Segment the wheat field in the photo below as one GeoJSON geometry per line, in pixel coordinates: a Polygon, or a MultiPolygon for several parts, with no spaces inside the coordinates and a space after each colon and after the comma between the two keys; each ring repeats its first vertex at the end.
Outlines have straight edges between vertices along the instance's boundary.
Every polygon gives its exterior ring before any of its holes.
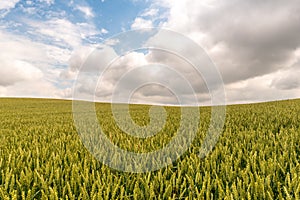
{"type": "MultiPolygon", "coordinates": [[[[157,171],[144,173],[132,173],[122,172],[112,169],[98,161],[87,150],[80,139],[73,121],[72,110],[72,101],[62,100],[1,98],[0,103],[0,199],[138,199],[289,199],[300,199],[300,99],[255,104],[227,106],[226,120],[222,134],[212,152],[203,158],[199,158],[198,153],[210,119],[210,107],[200,107],[200,125],[197,135],[188,151],[172,164],[157,171]]],[[[98,119],[108,138],[116,145],[124,149],[137,152],[146,152],[161,148],[168,143],[176,131],[180,121],[180,107],[165,107],[167,114],[166,124],[158,134],[148,139],[141,139],[129,136],[121,131],[114,122],[110,104],[97,103],[96,107],[98,119]]],[[[130,105],[130,113],[136,124],[145,125],[149,122],[148,112],[150,106],[144,105],[130,105]]]]}

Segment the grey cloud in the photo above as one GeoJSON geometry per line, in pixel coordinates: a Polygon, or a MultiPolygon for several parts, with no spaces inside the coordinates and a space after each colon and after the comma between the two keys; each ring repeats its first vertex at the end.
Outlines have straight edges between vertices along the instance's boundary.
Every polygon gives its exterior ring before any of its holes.
{"type": "Polygon", "coordinates": [[[200,32],[205,34],[210,39],[206,48],[210,55],[220,69],[226,83],[234,82],[270,73],[287,66],[288,61],[293,57],[293,53],[300,45],[300,6],[299,1],[294,0],[288,1],[268,1],[242,1],[236,0],[234,1],[214,1],[210,7],[203,6],[202,2],[195,3],[195,1],[186,2],[188,13],[184,13],[190,18],[187,23],[180,26],[176,26],[176,16],[168,23],[176,30],[182,31],[187,34],[194,32],[200,32]],[[218,53],[209,52],[211,49],[221,43],[225,48],[218,53]]]}
{"type": "MultiPolygon", "coordinates": [[[[181,99],[181,103],[186,103],[191,102],[195,105],[195,99],[193,95],[199,95],[208,93],[206,85],[201,75],[193,66],[181,57],[173,53],[161,50],[155,50],[151,49],[145,53],[136,52],[132,52],[111,61],[111,64],[105,68],[101,68],[101,61],[112,57],[104,55],[112,55],[110,49],[105,49],[100,52],[96,51],[88,56],[86,61],[83,61],[84,53],[78,54],[74,54],[74,58],[69,67],[71,71],[79,70],[82,63],[84,63],[80,71],[81,75],[75,80],[78,82],[77,89],[79,93],[95,96],[100,100],[107,99],[113,96],[117,96],[118,100],[122,102],[127,102],[130,94],[134,92],[136,97],[140,97],[141,102],[149,102],[150,99],[153,98],[152,102],[159,97],[165,100],[172,100],[165,103],[178,103],[177,97],[181,99]],[[146,84],[150,85],[141,90],[133,91],[146,84]],[[161,84],[162,86],[169,87],[169,89],[163,89],[156,84],[161,84]]],[[[161,103],[159,100],[155,103],[161,103]]],[[[107,59],[106,63],[110,62],[107,59]]]]}
{"type": "Polygon", "coordinates": [[[87,47],[80,49],[72,55],[69,61],[69,68],[73,71],[79,70],[85,72],[103,71],[113,60],[114,59],[118,57],[114,50],[110,47],[106,46],[98,48],[87,47]]]}
{"type": "Polygon", "coordinates": [[[139,88],[140,89],[136,92],[140,92],[143,96],[147,97],[158,96],[164,97],[173,95],[171,91],[168,90],[168,88],[166,88],[160,85],[149,85],[147,86],[146,84],[146,86],[139,88]]]}

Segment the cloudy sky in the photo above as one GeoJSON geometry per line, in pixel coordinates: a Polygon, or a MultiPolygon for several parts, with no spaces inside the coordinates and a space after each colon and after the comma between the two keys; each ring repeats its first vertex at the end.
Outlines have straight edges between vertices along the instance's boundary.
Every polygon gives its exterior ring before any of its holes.
{"type": "MultiPolygon", "coordinates": [[[[172,104],[181,99],[187,104],[192,103],[195,94],[199,102],[206,104],[210,102],[212,90],[218,91],[220,84],[210,87],[206,85],[212,78],[198,73],[182,54],[198,57],[202,52],[196,51],[181,40],[171,35],[160,36],[158,31],[143,40],[143,44],[164,44],[167,50],[170,46],[179,51],[173,52],[156,49],[141,49],[128,52],[120,52],[124,45],[137,48],[136,39],[133,35],[126,43],[114,39],[125,35],[127,31],[151,27],[160,27],[182,34],[202,48],[219,72],[224,84],[227,103],[239,103],[265,101],[283,99],[300,98],[300,5],[298,0],[281,1],[277,0],[243,0],[222,1],[212,0],[155,0],[151,1],[131,0],[91,0],[87,1],[75,0],[68,1],[48,0],[0,0],[0,97],[31,97],[72,98],[74,89],[79,97],[109,102],[113,97],[121,100],[129,95],[132,102],[145,103],[163,103],[172,104]],[[183,81],[188,81],[193,90],[193,94],[184,86],[183,81]],[[85,74],[78,79],[78,72],[85,74]]],[[[202,64],[202,69],[208,68],[212,66],[202,64]]],[[[148,31],[139,30],[142,34],[148,31]]]]}

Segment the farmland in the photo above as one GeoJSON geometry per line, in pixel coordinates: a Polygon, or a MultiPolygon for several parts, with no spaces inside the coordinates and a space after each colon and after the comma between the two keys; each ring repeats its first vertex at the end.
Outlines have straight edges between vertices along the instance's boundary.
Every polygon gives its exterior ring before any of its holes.
{"type": "MultiPolygon", "coordinates": [[[[96,160],[87,150],[82,143],[74,125],[72,114],[72,102],[64,100],[36,99],[16,99],[2,98],[0,104],[0,199],[149,199],[300,199],[300,99],[255,104],[227,106],[226,119],[223,132],[213,151],[204,158],[199,158],[198,153],[204,136],[208,128],[210,117],[210,107],[204,107],[200,109],[200,128],[195,139],[187,152],[171,165],[153,172],[141,173],[130,173],[114,170],[96,160]]],[[[162,148],[173,136],[179,124],[180,109],[176,107],[165,107],[168,115],[165,127],[156,135],[148,139],[135,138],[127,135],[117,128],[110,110],[110,104],[99,104],[96,107],[98,119],[107,136],[115,144],[124,149],[137,152],[146,152],[162,148]]],[[[148,114],[149,106],[145,105],[130,105],[131,115],[136,124],[144,125],[149,122],[148,114]]]]}

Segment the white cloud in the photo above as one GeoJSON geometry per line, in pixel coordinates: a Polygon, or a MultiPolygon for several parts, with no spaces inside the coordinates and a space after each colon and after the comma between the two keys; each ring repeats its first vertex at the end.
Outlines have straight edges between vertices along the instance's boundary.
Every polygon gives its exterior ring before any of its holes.
{"type": "Polygon", "coordinates": [[[85,23],[81,23],[75,24],[66,19],[52,19],[54,20],[49,20],[44,22],[38,21],[29,21],[27,22],[29,26],[33,27],[34,29],[35,34],[44,36],[45,41],[46,40],[50,38],[51,38],[52,43],[56,44],[58,46],[66,46],[73,49],[76,48],[80,47],[82,44],[82,39],[84,39],[90,36],[96,35],[100,33],[93,24],[85,23]]]}
{"type": "MultiPolygon", "coordinates": [[[[51,98],[68,98],[66,97],[61,95],[65,94],[67,95],[67,93],[62,93],[67,89],[62,89],[62,90],[57,88],[51,83],[43,79],[40,79],[36,80],[30,80],[22,82],[19,82],[13,85],[4,88],[2,92],[4,92],[1,94],[0,92],[0,96],[11,97],[32,97],[51,98]]],[[[1,93],[1,88],[0,91],[1,93]]]]}
{"type": "Polygon", "coordinates": [[[259,102],[275,100],[291,99],[295,98],[299,98],[300,88],[299,86],[292,89],[286,90],[282,90],[273,86],[273,81],[282,75],[283,71],[278,71],[280,72],[275,72],[270,74],[257,77],[234,83],[228,84],[226,86],[226,91],[227,101],[230,103],[244,103],[259,102]]]}
{"type": "Polygon", "coordinates": [[[13,9],[20,0],[1,0],[0,3],[0,18],[2,18],[6,16],[10,11],[12,9],[13,9]]]}
{"type": "Polygon", "coordinates": [[[54,48],[51,46],[36,42],[21,36],[5,32],[0,30],[0,55],[2,59],[0,59],[1,61],[10,60],[21,60],[26,61],[30,63],[40,63],[39,67],[45,67],[45,65],[48,65],[54,62],[52,59],[53,57],[47,55],[53,54],[59,50],[61,54],[62,53],[61,49],[57,48],[54,48]]]}
{"type": "Polygon", "coordinates": [[[94,17],[94,12],[93,14],[92,8],[91,8],[87,6],[76,6],[75,9],[81,11],[87,18],[91,18],[94,17]]]}
{"type": "Polygon", "coordinates": [[[103,34],[107,34],[109,32],[105,29],[103,28],[99,31],[103,34]]]}
{"type": "Polygon", "coordinates": [[[1,0],[0,3],[0,10],[8,10],[15,7],[15,5],[21,0],[1,0]]]}
{"type": "Polygon", "coordinates": [[[104,28],[103,30],[101,29],[100,31],[95,27],[96,26],[90,23],[76,23],[78,24],[74,24],[74,31],[76,28],[76,32],[80,34],[81,35],[81,39],[84,39],[90,36],[96,35],[102,33],[106,31],[104,28]]]}
{"type": "Polygon", "coordinates": [[[39,0],[39,2],[41,2],[45,3],[50,6],[51,5],[55,3],[55,0],[39,0]]]}
{"type": "Polygon", "coordinates": [[[136,29],[149,28],[153,27],[153,24],[151,20],[147,20],[140,17],[137,17],[134,21],[132,25],[131,24],[131,29],[136,29]]]}
{"type": "Polygon", "coordinates": [[[147,17],[152,17],[157,15],[159,10],[154,8],[152,8],[147,10],[140,16],[147,17]]]}
{"type": "MultiPolygon", "coordinates": [[[[89,40],[92,36],[106,33],[105,29],[98,31],[94,24],[89,22],[83,23],[73,23],[64,16],[57,16],[49,20],[30,20],[25,17],[22,21],[29,29],[30,37],[20,34],[15,34],[3,31],[10,26],[4,26],[0,33],[0,76],[5,77],[0,80],[0,96],[25,96],[48,97],[59,97],[63,98],[71,96],[71,80],[76,76],[76,69],[66,71],[62,68],[73,62],[70,58],[73,50],[79,49],[83,46],[84,40],[89,40]]],[[[38,0],[49,5],[54,4],[54,0],[38,0]]],[[[89,14],[87,9],[83,8],[82,11],[86,11],[86,15],[91,16],[92,12],[89,14]]]]}
{"type": "Polygon", "coordinates": [[[59,69],[52,68],[57,64],[61,65],[66,64],[70,55],[70,51],[58,47],[36,42],[22,36],[0,31],[0,77],[1,75],[0,84],[0,96],[21,96],[34,97],[32,96],[41,97],[57,97],[57,94],[62,90],[55,87],[52,81],[58,81],[60,73],[56,73],[59,69]]]}
{"type": "Polygon", "coordinates": [[[50,5],[54,4],[55,0],[45,0],[48,5],[50,5]]]}
{"type": "Polygon", "coordinates": [[[7,97],[8,96],[7,93],[7,88],[0,85],[0,97],[7,97]]]}
{"type": "Polygon", "coordinates": [[[33,80],[36,80],[42,78],[43,74],[40,69],[27,62],[19,60],[8,60],[2,57],[0,63],[1,67],[0,74],[1,79],[0,80],[0,85],[5,86],[12,85],[18,82],[33,80]]]}
{"type": "Polygon", "coordinates": [[[31,27],[35,28],[35,32],[39,34],[41,34],[51,38],[55,43],[63,45],[64,44],[68,45],[70,47],[75,47],[80,45],[81,43],[81,38],[80,33],[78,27],[69,21],[65,19],[53,19],[55,20],[51,20],[44,22],[36,21],[32,21],[28,22],[31,27]]]}
{"type": "Polygon", "coordinates": [[[33,2],[31,0],[27,0],[26,3],[28,5],[33,5],[33,2]]]}

